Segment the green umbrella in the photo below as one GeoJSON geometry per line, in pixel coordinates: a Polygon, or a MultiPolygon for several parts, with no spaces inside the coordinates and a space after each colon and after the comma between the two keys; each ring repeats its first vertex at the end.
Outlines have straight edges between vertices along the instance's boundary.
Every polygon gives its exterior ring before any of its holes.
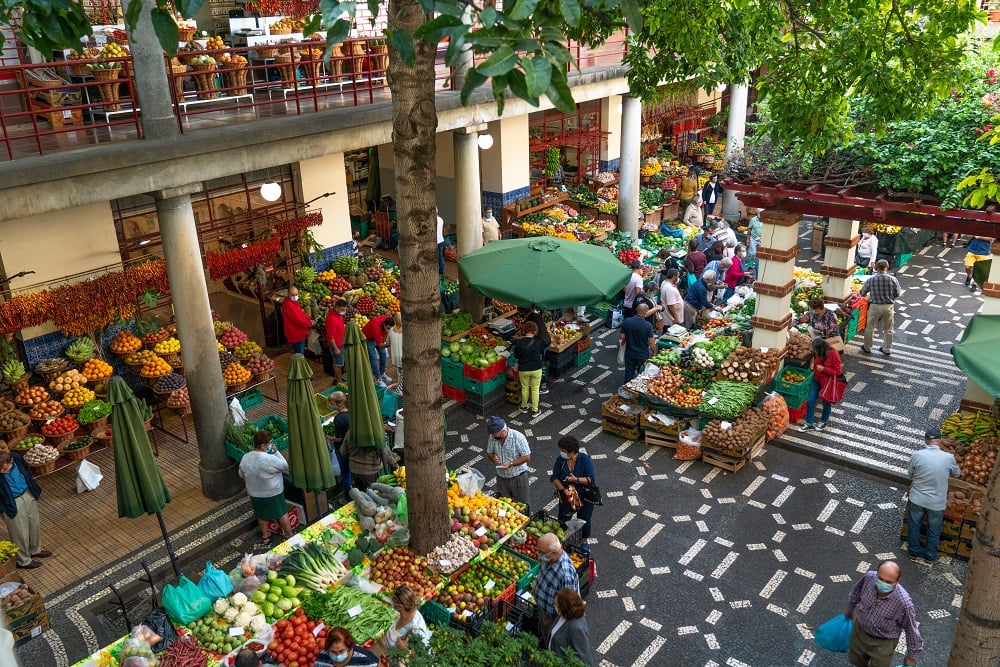
{"type": "Polygon", "coordinates": [[[976,261],[973,266],[972,276],[977,285],[983,286],[988,280],[992,262],[992,257],[989,259],[976,261]]]}
{"type": "Polygon", "coordinates": [[[350,392],[348,396],[351,440],[357,448],[382,448],[385,443],[385,433],[381,417],[380,404],[377,397],[366,341],[357,323],[352,321],[347,324],[344,342],[345,368],[350,379],[350,392]]]}
{"type": "Polygon", "coordinates": [[[150,441],[137,400],[128,386],[120,377],[112,377],[108,387],[108,400],[112,407],[111,418],[115,464],[115,475],[119,517],[137,518],[143,514],[156,514],[175,573],[179,578],[180,572],[161,512],[166,503],[170,502],[170,495],[154,457],[150,441]]]}
{"type": "Polygon", "coordinates": [[[1000,315],[975,314],[971,319],[962,337],[961,341],[952,347],[951,352],[957,367],[994,397],[1000,398],[1000,370],[996,362],[996,351],[1000,345],[1000,315]]]}
{"type": "Polygon", "coordinates": [[[544,309],[555,309],[570,306],[585,306],[613,298],[628,283],[630,272],[609,249],[584,243],[548,237],[495,241],[459,259],[460,279],[486,296],[526,307],[535,304],[544,309]]]}
{"type": "Polygon", "coordinates": [[[325,436],[323,432],[311,382],[312,370],[303,354],[295,353],[291,358],[288,372],[287,393],[287,406],[289,454],[289,477],[295,487],[309,491],[323,491],[334,486],[335,482],[325,436]]]}

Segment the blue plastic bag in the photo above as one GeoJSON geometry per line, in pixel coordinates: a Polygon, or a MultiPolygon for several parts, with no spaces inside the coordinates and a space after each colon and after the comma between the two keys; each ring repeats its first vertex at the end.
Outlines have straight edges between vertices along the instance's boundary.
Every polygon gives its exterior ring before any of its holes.
{"type": "Polygon", "coordinates": [[[831,652],[848,653],[849,645],[853,622],[842,613],[834,617],[817,628],[814,634],[814,640],[817,645],[831,652]]]}
{"type": "Polygon", "coordinates": [[[177,623],[186,624],[198,619],[205,615],[212,608],[212,601],[188,577],[182,576],[176,586],[170,585],[164,587],[162,595],[162,604],[170,618],[177,623]]]}
{"type": "Polygon", "coordinates": [[[223,572],[215,568],[211,562],[206,562],[206,570],[198,584],[199,589],[213,602],[218,599],[230,595],[233,591],[232,583],[229,577],[223,572]]]}

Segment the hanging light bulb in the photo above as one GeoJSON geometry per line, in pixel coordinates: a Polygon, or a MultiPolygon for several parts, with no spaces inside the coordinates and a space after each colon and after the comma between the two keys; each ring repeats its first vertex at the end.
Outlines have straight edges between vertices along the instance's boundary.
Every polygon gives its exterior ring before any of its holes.
{"type": "Polygon", "coordinates": [[[269,202],[277,201],[281,197],[282,193],[281,187],[276,181],[270,181],[263,183],[260,189],[260,194],[263,199],[269,202]]]}
{"type": "Polygon", "coordinates": [[[479,148],[483,150],[487,150],[491,148],[494,142],[493,137],[489,134],[480,134],[477,139],[477,143],[479,148]]]}

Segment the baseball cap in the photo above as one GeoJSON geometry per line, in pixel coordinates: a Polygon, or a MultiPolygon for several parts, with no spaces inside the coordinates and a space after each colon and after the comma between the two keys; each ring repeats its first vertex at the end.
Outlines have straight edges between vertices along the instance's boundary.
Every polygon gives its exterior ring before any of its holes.
{"type": "Polygon", "coordinates": [[[941,434],[939,432],[932,430],[927,430],[925,433],[925,440],[936,440],[941,438],[941,434]]]}
{"type": "Polygon", "coordinates": [[[506,428],[506,424],[504,420],[497,416],[492,416],[487,419],[487,427],[490,435],[495,435],[497,434],[506,428]]]}

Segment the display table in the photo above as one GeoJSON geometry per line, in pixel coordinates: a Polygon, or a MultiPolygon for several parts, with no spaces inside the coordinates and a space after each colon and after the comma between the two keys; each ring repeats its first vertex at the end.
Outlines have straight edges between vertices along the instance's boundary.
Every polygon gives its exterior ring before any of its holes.
{"type": "MultiPolygon", "coordinates": [[[[153,394],[157,397],[153,406],[154,416],[157,420],[157,426],[162,432],[183,443],[190,444],[190,438],[188,423],[192,414],[189,408],[182,411],[167,406],[167,395],[153,394]],[[168,411],[177,417],[181,427],[180,431],[167,428],[163,411],[168,411]]],[[[274,392],[273,397],[262,391],[263,397],[275,403],[279,401],[277,378],[273,373],[258,381],[248,383],[245,387],[237,391],[230,391],[227,387],[226,400],[227,404],[236,396],[252,389],[270,384],[274,392]]]]}
{"type": "Polygon", "coordinates": [[[513,234],[513,226],[518,218],[540,211],[569,200],[569,194],[565,192],[560,192],[553,195],[540,195],[546,200],[542,203],[528,208],[524,208],[519,210],[516,203],[506,206],[501,209],[501,236],[508,233],[513,234]]]}

